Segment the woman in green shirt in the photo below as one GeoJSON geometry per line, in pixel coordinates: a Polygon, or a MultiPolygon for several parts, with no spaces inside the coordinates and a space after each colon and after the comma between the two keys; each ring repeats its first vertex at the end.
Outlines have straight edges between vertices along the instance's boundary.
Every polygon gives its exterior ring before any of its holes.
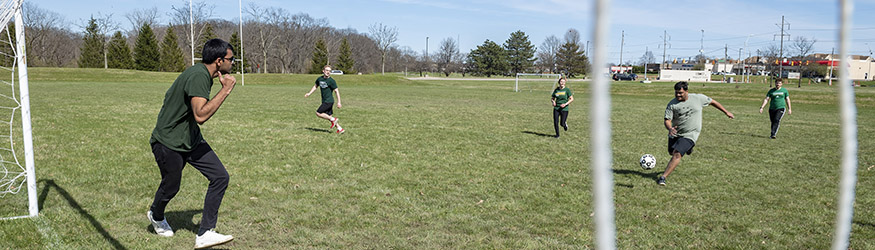
{"type": "Polygon", "coordinates": [[[567,131],[568,127],[566,123],[568,115],[569,105],[574,101],[573,94],[571,89],[566,87],[566,78],[563,77],[558,80],[558,86],[553,92],[551,96],[551,100],[553,108],[553,120],[555,133],[555,137],[558,138],[559,136],[560,116],[561,118],[561,126],[567,131]]]}

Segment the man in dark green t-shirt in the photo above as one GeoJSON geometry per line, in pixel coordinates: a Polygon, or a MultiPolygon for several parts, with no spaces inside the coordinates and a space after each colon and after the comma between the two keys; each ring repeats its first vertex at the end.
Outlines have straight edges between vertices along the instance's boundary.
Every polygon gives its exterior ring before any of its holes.
{"type": "Polygon", "coordinates": [[[568,128],[567,123],[566,124],[569,111],[569,105],[574,101],[572,89],[566,87],[567,80],[564,77],[559,79],[557,84],[558,86],[551,95],[551,100],[553,108],[553,120],[555,133],[554,137],[559,138],[559,129],[560,123],[566,132],[568,128]]]}
{"type": "Polygon", "coordinates": [[[308,93],[305,94],[305,97],[309,97],[318,87],[321,93],[322,103],[316,111],[316,116],[331,122],[331,128],[336,128],[336,133],[340,134],[346,131],[338,124],[338,118],[332,116],[333,112],[334,99],[332,93],[337,94],[337,107],[339,110],[342,106],[338,87],[334,79],[330,77],[331,71],[331,65],[327,65],[323,67],[323,75],[316,79],[315,84],[308,93]]]}
{"type": "Polygon", "coordinates": [[[786,88],[782,88],[783,79],[779,78],[775,80],[775,87],[768,91],[759,111],[761,114],[765,106],[771,100],[769,108],[769,112],[771,124],[771,129],[770,138],[775,139],[782,119],[784,115],[785,107],[788,114],[792,114],[791,104],[788,91],[786,88]]]}
{"type": "Polygon", "coordinates": [[[220,206],[229,181],[229,174],[215,153],[204,139],[200,131],[199,124],[203,124],[213,116],[234,88],[237,79],[228,74],[234,61],[234,49],[229,43],[219,39],[213,39],[204,44],[202,63],[190,67],[180,74],[165,94],[163,105],[158,115],[156,125],[151,135],[150,144],[162,178],[147,216],[157,234],[167,237],[173,236],[174,232],[168,223],[164,214],[166,206],[179,190],[182,176],[182,170],[187,162],[203,174],[210,181],[205,198],[201,222],[195,241],[195,248],[204,248],[226,243],[234,238],[230,235],[223,235],[214,231],[220,206]],[[209,96],[213,81],[217,76],[222,86],[220,91],[210,100],[209,96]]]}

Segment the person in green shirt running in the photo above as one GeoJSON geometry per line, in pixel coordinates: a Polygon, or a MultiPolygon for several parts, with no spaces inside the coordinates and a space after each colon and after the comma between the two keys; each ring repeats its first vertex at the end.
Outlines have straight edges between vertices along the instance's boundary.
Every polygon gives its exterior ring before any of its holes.
{"type": "Polygon", "coordinates": [[[316,111],[316,116],[331,122],[331,128],[336,128],[336,133],[340,134],[346,131],[338,124],[338,118],[332,116],[333,112],[334,99],[332,95],[332,91],[337,97],[337,108],[339,109],[342,107],[340,95],[336,82],[330,75],[332,69],[330,65],[323,66],[323,75],[316,79],[315,84],[308,93],[303,96],[308,97],[318,88],[320,89],[322,99],[322,103],[316,111]]]}
{"type": "Polygon", "coordinates": [[[205,195],[201,221],[195,241],[195,248],[204,248],[226,243],[234,238],[230,235],[224,235],[215,232],[219,208],[229,182],[229,174],[217,155],[203,137],[198,126],[204,123],[212,117],[230,94],[237,81],[229,72],[234,62],[234,49],[232,45],[220,39],[212,39],[205,43],[202,52],[202,63],[191,66],[179,75],[164,95],[164,101],[157,118],[157,122],[150,139],[151,148],[160,171],[161,181],[156,192],[147,216],[156,233],[169,238],[175,234],[165,218],[165,208],[179,191],[183,170],[186,163],[190,164],[210,181],[205,195]],[[214,78],[218,78],[222,87],[213,98],[209,97],[214,78]]]}
{"type": "Polygon", "coordinates": [[[553,108],[553,122],[555,133],[555,138],[559,138],[560,134],[559,135],[560,118],[561,116],[561,126],[567,131],[568,127],[566,123],[569,111],[569,105],[574,101],[573,94],[571,89],[566,87],[566,83],[567,79],[563,77],[558,80],[558,87],[552,92],[551,99],[552,104],[553,108]]]}
{"type": "Polygon", "coordinates": [[[771,100],[769,107],[769,112],[771,124],[771,129],[770,138],[775,139],[782,119],[784,115],[785,107],[788,115],[792,113],[791,103],[788,90],[786,88],[782,88],[782,84],[783,80],[780,78],[775,79],[775,87],[768,91],[759,111],[761,114],[765,106],[771,100]]]}
{"type": "Polygon", "coordinates": [[[675,98],[670,101],[667,106],[665,111],[664,122],[665,127],[668,131],[668,152],[672,157],[668,163],[665,171],[657,180],[658,185],[666,185],[666,179],[671,172],[679,165],[682,157],[686,154],[691,154],[696,141],[701,131],[702,125],[702,112],[705,106],[710,105],[718,109],[731,119],[735,116],[723,107],[720,103],[703,94],[690,94],[688,91],[688,86],[687,82],[682,81],[675,84],[675,98]]]}

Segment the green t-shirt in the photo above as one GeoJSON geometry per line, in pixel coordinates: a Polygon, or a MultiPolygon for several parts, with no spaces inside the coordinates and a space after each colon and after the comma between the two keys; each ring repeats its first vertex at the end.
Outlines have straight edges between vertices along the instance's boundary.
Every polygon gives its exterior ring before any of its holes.
{"type": "Polygon", "coordinates": [[[315,82],[315,85],[320,88],[322,100],[323,103],[334,103],[334,99],[332,93],[333,90],[337,88],[336,81],[332,78],[327,78],[323,75],[318,78],[315,82]]]}
{"type": "Polygon", "coordinates": [[[188,152],[192,151],[203,139],[202,135],[193,113],[191,105],[191,101],[192,97],[202,97],[208,100],[213,80],[204,64],[198,64],[190,67],[180,74],[167,91],[164,100],[163,105],[158,115],[156,125],[151,136],[150,143],[159,142],[165,146],[175,151],[188,152]]]}
{"type": "Polygon", "coordinates": [[[678,136],[690,139],[695,142],[700,134],[702,125],[702,110],[709,105],[712,99],[702,94],[696,94],[690,93],[687,100],[682,102],[677,100],[677,98],[672,99],[668,104],[665,111],[665,115],[664,119],[671,120],[672,126],[676,126],[677,134],[678,136]]]}
{"type": "Polygon", "coordinates": [[[567,111],[569,110],[569,106],[565,106],[564,108],[560,107],[560,104],[563,104],[568,102],[570,98],[573,94],[571,89],[567,87],[566,87],[562,89],[555,89],[552,94],[552,98],[555,98],[557,106],[554,107],[555,110],[567,111]]]}
{"type": "Polygon", "coordinates": [[[768,91],[766,96],[771,99],[769,108],[770,110],[785,109],[786,107],[786,100],[785,98],[789,97],[789,93],[786,88],[782,88],[778,89],[773,88],[768,91]]]}

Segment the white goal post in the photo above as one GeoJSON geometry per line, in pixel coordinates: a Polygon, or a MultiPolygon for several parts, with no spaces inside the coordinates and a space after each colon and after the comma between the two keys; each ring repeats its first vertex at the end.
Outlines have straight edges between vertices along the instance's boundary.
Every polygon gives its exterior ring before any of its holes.
{"type": "Polygon", "coordinates": [[[521,76],[537,76],[540,78],[538,79],[531,79],[534,80],[549,80],[553,81],[553,86],[551,90],[555,88],[556,88],[556,81],[563,76],[560,74],[550,74],[530,73],[517,73],[515,77],[514,93],[515,92],[519,92],[519,84],[521,76]]]}
{"type": "Polygon", "coordinates": [[[0,34],[1,46],[9,46],[12,54],[0,53],[2,56],[14,58],[13,64],[0,66],[0,73],[8,71],[10,78],[0,78],[0,82],[4,83],[12,90],[8,93],[4,92],[0,93],[0,98],[3,102],[2,110],[10,111],[9,121],[3,120],[9,124],[9,132],[1,131],[2,137],[9,137],[9,147],[0,145],[0,186],[0,197],[10,194],[18,193],[22,186],[26,182],[28,197],[28,215],[8,217],[0,219],[11,219],[33,217],[38,215],[37,187],[36,182],[32,138],[27,65],[25,42],[25,31],[22,13],[22,0],[3,0],[0,4],[0,34]],[[24,149],[25,167],[21,167],[18,156],[21,152],[15,150],[14,144],[19,139],[23,142],[24,149]],[[21,115],[21,138],[14,137],[15,114],[18,110],[21,115]],[[15,32],[14,37],[7,28],[13,16],[15,20],[15,32]],[[16,96],[15,85],[18,85],[18,92],[16,96]]]}

